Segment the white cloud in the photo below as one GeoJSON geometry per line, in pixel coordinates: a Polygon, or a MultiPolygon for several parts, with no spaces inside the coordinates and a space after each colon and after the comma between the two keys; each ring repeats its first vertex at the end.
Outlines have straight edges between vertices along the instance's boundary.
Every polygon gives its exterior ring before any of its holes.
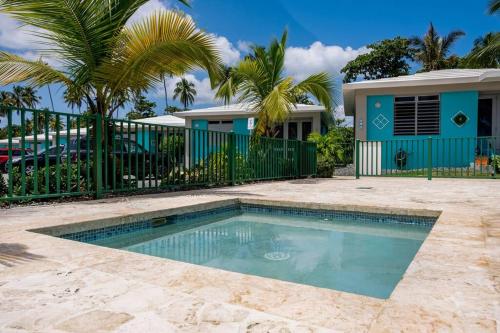
{"type": "MultiPolygon", "coordinates": [[[[191,74],[187,74],[183,76],[189,81],[194,83],[197,93],[194,104],[215,104],[218,102],[214,100],[215,91],[211,89],[210,81],[209,78],[198,79],[195,75],[191,74]]],[[[180,77],[174,77],[172,78],[167,78],[166,82],[168,98],[172,100],[173,96],[173,92],[176,86],[176,83],[180,81],[180,77]]],[[[165,97],[163,84],[161,84],[156,87],[156,97],[165,97]]]]}
{"type": "Polygon", "coordinates": [[[157,0],[151,0],[146,3],[140,7],[127,22],[127,24],[131,24],[139,21],[149,16],[153,13],[164,10],[167,10],[167,7],[169,7],[169,3],[167,1],[157,0]]]}
{"type": "Polygon", "coordinates": [[[211,34],[215,40],[216,46],[220,53],[223,62],[227,65],[234,65],[240,60],[241,54],[226,37],[222,36],[218,36],[214,34],[211,34]]]}
{"type": "Polygon", "coordinates": [[[335,76],[340,74],[340,69],[344,67],[349,61],[355,59],[358,55],[370,52],[365,46],[358,49],[348,47],[344,48],[340,46],[332,45],[325,45],[318,41],[312,44],[308,47],[288,47],[286,51],[285,62],[285,67],[287,74],[292,76],[298,80],[305,79],[307,76],[318,72],[325,71],[335,76]]]}
{"type": "Polygon", "coordinates": [[[36,43],[40,42],[40,37],[34,36],[32,32],[39,32],[43,30],[32,27],[22,26],[19,22],[11,18],[5,14],[0,14],[0,48],[6,48],[14,50],[28,50],[33,49],[33,47],[36,43]]]}
{"type": "Polygon", "coordinates": [[[253,44],[252,42],[239,40],[237,43],[237,46],[239,50],[245,53],[249,53],[251,51],[251,47],[253,44]]]}

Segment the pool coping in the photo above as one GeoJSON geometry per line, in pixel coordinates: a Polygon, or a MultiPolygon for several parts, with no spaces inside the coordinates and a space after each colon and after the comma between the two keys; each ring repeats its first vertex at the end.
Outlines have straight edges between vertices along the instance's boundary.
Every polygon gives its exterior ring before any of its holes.
{"type": "Polygon", "coordinates": [[[257,205],[266,207],[281,208],[291,208],[332,211],[352,213],[361,213],[387,215],[431,218],[435,219],[434,223],[437,223],[442,211],[438,210],[420,209],[394,208],[357,205],[331,204],[304,202],[299,202],[280,200],[268,200],[244,198],[237,198],[216,200],[210,202],[176,207],[132,214],[128,214],[100,219],[93,219],[82,221],[39,228],[27,229],[26,231],[57,237],[64,235],[104,228],[130,224],[146,220],[198,212],[214,209],[227,207],[233,205],[257,205]]]}

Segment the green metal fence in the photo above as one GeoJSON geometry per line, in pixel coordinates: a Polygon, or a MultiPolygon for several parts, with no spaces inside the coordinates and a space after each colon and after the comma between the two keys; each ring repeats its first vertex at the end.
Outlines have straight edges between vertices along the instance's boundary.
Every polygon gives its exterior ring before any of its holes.
{"type": "Polygon", "coordinates": [[[397,176],[426,177],[430,180],[434,177],[487,178],[495,178],[500,169],[500,137],[469,137],[447,138],[424,138],[378,141],[356,141],[355,157],[356,161],[356,177],[365,176],[397,176]]]}
{"type": "Polygon", "coordinates": [[[7,201],[70,196],[93,195],[98,197],[110,193],[171,190],[187,187],[231,185],[253,181],[294,178],[316,175],[316,145],[308,142],[251,136],[231,133],[176,127],[118,119],[104,119],[99,115],[87,116],[38,110],[7,108],[6,112],[7,124],[7,138],[0,141],[0,168],[3,174],[0,180],[0,200],[7,201]]]}

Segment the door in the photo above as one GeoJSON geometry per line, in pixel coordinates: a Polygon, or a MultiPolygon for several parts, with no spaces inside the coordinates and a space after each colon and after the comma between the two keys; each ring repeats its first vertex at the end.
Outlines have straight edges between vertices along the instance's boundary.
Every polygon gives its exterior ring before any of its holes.
{"type": "Polygon", "coordinates": [[[495,148],[495,153],[500,153],[500,124],[499,95],[491,95],[489,96],[484,96],[480,97],[479,101],[478,110],[478,124],[477,133],[478,137],[492,137],[491,141],[493,141],[495,148]]]}
{"type": "Polygon", "coordinates": [[[478,115],[478,120],[477,137],[488,137],[492,136],[493,132],[493,98],[479,98],[478,115]]]}

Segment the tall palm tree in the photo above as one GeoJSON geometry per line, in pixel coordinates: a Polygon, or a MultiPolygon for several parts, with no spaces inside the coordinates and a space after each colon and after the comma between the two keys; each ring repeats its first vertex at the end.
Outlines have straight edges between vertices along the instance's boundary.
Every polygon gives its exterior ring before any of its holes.
{"type": "Polygon", "coordinates": [[[452,60],[457,58],[453,56],[449,57],[448,55],[452,46],[461,36],[465,35],[464,31],[456,30],[451,32],[447,35],[443,37],[439,36],[432,23],[431,22],[428,31],[422,38],[418,37],[414,37],[409,40],[416,49],[415,57],[414,58],[422,64],[422,71],[429,71],[449,68],[457,62],[452,60]]]}
{"type": "Polygon", "coordinates": [[[191,82],[184,78],[180,78],[182,79],[180,81],[176,83],[176,88],[174,89],[174,93],[173,98],[176,99],[179,97],[180,102],[184,105],[184,110],[187,110],[189,106],[190,105],[194,103],[194,99],[197,93],[195,87],[194,83],[191,82]]]}
{"type": "Polygon", "coordinates": [[[39,103],[40,103],[41,97],[37,95],[37,90],[32,87],[28,86],[27,87],[23,87],[23,91],[22,95],[23,103],[25,107],[33,109],[36,108],[39,103]]]}
{"type": "Polygon", "coordinates": [[[25,107],[24,98],[24,88],[21,86],[17,86],[17,85],[12,87],[12,95],[14,99],[14,106],[19,109],[25,107]]]}
{"type": "Polygon", "coordinates": [[[7,91],[0,91],[0,117],[5,117],[7,113],[8,107],[12,107],[15,106],[15,99],[12,93],[7,91]]]}
{"type": "Polygon", "coordinates": [[[500,0],[490,0],[488,7],[488,12],[492,15],[496,14],[496,13],[500,12],[500,0]]]}
{"type": "Polygon", "coordinates": [[[147,0],[106,0],[84,1],[50,0],[0,0],[0,11],[23,23],[44,30],[40,35],[44,40],[45,53],[56,55],[60,66],[53,67],[40,60],[32,61],[11,53],[0,51],[0,85],[25,81],[31,86],[39,86],[57,83],[80,92],[80,99],[85,100],[91,112],[109,116],[120,107],[122,98],[130,96],[132,90],[146,90],[158,82],[161,73],[171,73],[179,75],[196,68],[206,69],[213,80],[216,76],[221,62],[212,36],[198,29],[191,18],[177,11],[158,11],[135,23],[127,24],[130,18],[147,0]]]}
{"type": "Polygon", "coordinates": [[[466,64],[468,67],[483,68],[498,68],[500,65],[500,32],[489,32],[485,36],[477,38],[474,42],[473,48],[471,52],[466,59],[466,64]]]}
{"type": "Polygon", "coordinates": [[[330,111],[335,103],[332,97],[333,82],[329,74],[323,72],[312,75],[299,83],[295,83],[293,78],[284,75],[284,65],[287,36],[287,30],[282,35],[281,40],[274,39],[267,48],[255,46],[252,47],[253,54],[247,57],[231,70],[229,79],[223,79],[215,96],[229,104],[232,97],[239,95],[238,101],[249,104],[251,108],[256,109],[258,121],[255,134],[271,136],[275,134],[274,129],[275,125],[284,122],[288,117],[296,104],[296,96],[307,92],[313,96],[330,111]]]}

